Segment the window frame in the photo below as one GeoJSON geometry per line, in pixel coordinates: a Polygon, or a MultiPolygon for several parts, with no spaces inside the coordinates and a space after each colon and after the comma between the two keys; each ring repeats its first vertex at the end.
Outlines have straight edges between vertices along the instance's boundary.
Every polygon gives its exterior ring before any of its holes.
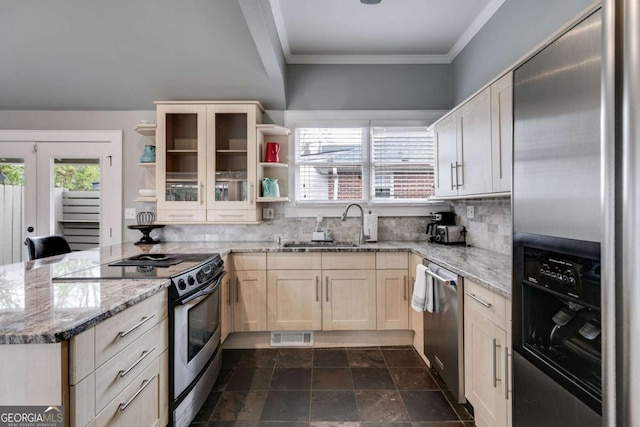
{"type": "Polygon", "coordinates": [[[295,161],[295,129],[302,127],[367,127],[367,140],[363,150],[364,159],[363,166],[363,200],[356,202],[362,205],[365,210],[372,209],[380,216],[423,216],[427,213],[426,206],[431,210],[446,206],[442,201],[432,200],[421,200],[417,202],[406,200],[391,201],[383,200],[376,201],[371,197],[373,164],[371,154],[371,131],[373,126],[397,126],[401,127],[414,126],[423,126],[428,128],[438,119],[448,112],[448,110],[316,110],[312,111],[289,110],[285,112],[285,126],[292,130],[289,141],[289,159],[294,159],[289,170],[289,201],[285,206],[285,214],[286,218],[325,216],[339,216],[348,201],[296,201],[297,182],[297,165],[295,161]]]}

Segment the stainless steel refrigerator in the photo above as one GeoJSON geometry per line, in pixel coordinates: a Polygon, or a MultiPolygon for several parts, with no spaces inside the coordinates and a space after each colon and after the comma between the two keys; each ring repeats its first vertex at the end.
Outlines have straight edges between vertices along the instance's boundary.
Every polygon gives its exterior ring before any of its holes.
{"type": "Polygon", "coordinates": [[[601,289],[608,284],[601,280],[602,201],[601,178],[601,117],[602,11],[596,10],[514,70],[514,156],[512,201],[514,241],[513,252],[513,423],[514,427],[601,426],[602,410],[603,323],[601,289]]]}
{"type": "MultiPolygon", "coordinates": [[[[640,348],[640,225],[640,0],[602,0],[601,30],[596,23],[571,32],[568,40],[581,40],[591,27],[594,37],[599,33],[601,46],[600,81],[593,79],[595,68],[589,73],[590,110],[594,107],[593,96],[599,92],[601,107],[589,122],[580,119],[584,110],[558,110],[559,105],[576,106],[569,98],[582,100],[584,93],[567,94],[564,86],[555,86],[563,96],[550,95],[552,99],[568,98],[558,104],[550,103],[547,108],[534,108],[539,113],[529,116],[520,113],[528,111],[517,85],[526,83],[523,74],[516,73],[514,92],[514,236],[528,236],[536,232],[569,237],[569,241],[586,238],[596,245],[599,238],[600,267],[597,281],[601,287],[601,409],[603,426],[640,427],[640,365],[638,357],[640,348]],[[589,135],[586,151],[571,143],[563,145],[565,152],[550,144],[545,145],[553,151],[546,152],[535,147],[536,138],[545,147],[544,134],[533,135],[529,145],[522,145],[521,133],[541,116],[563,116],[563,124],[574,123],[580,140],[589,135]],[[579,184],[571,191],[570,180],[557,179],[560,175],[548,169],[549,176],[521,175],[524,165],[540,166],[543,157],[552,158],[549,164],[563,169],[572,164],[582,171],[588,170],[585,162],[590,163],[593,174],[580,175],[589,185],[579,184]],[[593,135],[598,135],[599,149],[596,157],[585,155],[595,148],[593,135]],[[530,193],[526,192],[527,180],[541,179],[530,193]],[[565,163],[557,160],[568,159],[572,154],[579,160],[565,163]],[[566,200],[574,200],[581,209],[566,205],[566,200]],[[598,176],[599,191],[595,190],[594,174],[598,176]]],[[[525,392],[535,388],[547,405],[539,405],[540,413],[570,415],[564,425],[581,425],[580,415],[563,398],[551,399],[560,395],[567,397],[566,388],[539,372],[518,362],[519,356],[514,351],[514,427],[555,424],[539,422],[542,415],[538,414],[539,424],[522,418],[519,405],[537,402],[527,399],[525,392]],[[547,383],[543,388],[536,381],[528,384],[518,377],[528,372],[535,379],[547,383]]],[[[529,77],[530,81],[551,81],[595,62],[595,54],[583,56],[581,60],[566,63],[529,77]]],[[[536,261],[520,271],[534,271],[531,267],[545,257],[546,251],[528,251],[529,259],[536,261]]],[[[571,84],[583,81],[584,73],[578,72],[572,76],[571,84]]],[[[551,87],[543,84],[537,88],[548,95],[551,87]]],[[[569,48],[565,57],[576,59],[575,52],[569,48]]],[[[517,326],[514,316],[514,329],[525,330],[521,321],[517,326]]],[[[567,142],[577,135],[570,131],[567,142]]],[[[514,251],[514,266],[519,255],[514,251]]],[[[518,283],[514,281],[514,298],[518,283]]],[[[540,274],[549,272],[543,267],[540,274]]]]}

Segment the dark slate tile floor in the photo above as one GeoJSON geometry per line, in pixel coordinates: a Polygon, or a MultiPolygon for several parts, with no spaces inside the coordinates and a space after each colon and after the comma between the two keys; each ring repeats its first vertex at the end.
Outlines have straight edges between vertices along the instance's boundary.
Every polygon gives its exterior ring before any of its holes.
{"type": "Polygon", "coordinates": [[[223,369],[217,382],[204,405],[192,423],[193,427],[452,427],[474,427],[473,419],[465,407],[454,402],[451,394],[436,373],[427,368],[418,355],[411,347],[368,347],[369,348],[223,350],[223,369]]]}

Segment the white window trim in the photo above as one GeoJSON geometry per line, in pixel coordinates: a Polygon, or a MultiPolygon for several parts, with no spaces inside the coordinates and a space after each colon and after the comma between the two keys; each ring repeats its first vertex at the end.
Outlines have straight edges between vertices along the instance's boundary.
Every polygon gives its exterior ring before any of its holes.
{"type": "MultiPolygon", "coordinates": [[[[289,140],[288,149],[288,159],[295,159],[295,128],[300,127],[327,126],[327,122],[348,126],[429,126],[449,111],[444,110],[292,110],[286,110],[284,118],[286,127],[292,130],[289,140]]],[[[315,217],[321,215],[328,217],[339,217],[343,212],[347,202],[323,203],[312,202],[306,203],[295,203],[295,167],[289,169],[289,192],[288,196],[291,201],[285,207],[285,217],[290,218],[315,217]]],[[[384,203],[378,202],[361,203],[366,212],[370,210],[383,217],[410,216],[425,216],[428,212],[448,206],[441,201],[428,201],[418,204],[401,201],[384,203]]],[[[370,181],[367,175],[365,185],[370,181]]],[[[364,186],[363,190],[368,192],[368,187],[364,186]]]]}

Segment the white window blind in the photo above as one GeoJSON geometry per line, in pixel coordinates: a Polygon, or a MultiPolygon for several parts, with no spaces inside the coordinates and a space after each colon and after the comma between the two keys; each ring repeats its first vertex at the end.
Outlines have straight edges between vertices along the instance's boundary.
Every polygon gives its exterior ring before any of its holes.
{"type": "Polygon", "coordinates": [[[364,148],[367,138],[367,128],[355,127],[344,128],[326,127],[316,127],[314,128],[297,128],[295,135],[296,179],[296,201],[303,202],[358,201],[363,199],[363,182],[364,148]]]}
{"type": "Polygon", "coordinates": [[[371,201],[424,201],[433,194],[434,172],[434,163],[435,159],[434,150],[433,133],[428,131],[426,127],[371,127],[372,142],[371,201]]]}

